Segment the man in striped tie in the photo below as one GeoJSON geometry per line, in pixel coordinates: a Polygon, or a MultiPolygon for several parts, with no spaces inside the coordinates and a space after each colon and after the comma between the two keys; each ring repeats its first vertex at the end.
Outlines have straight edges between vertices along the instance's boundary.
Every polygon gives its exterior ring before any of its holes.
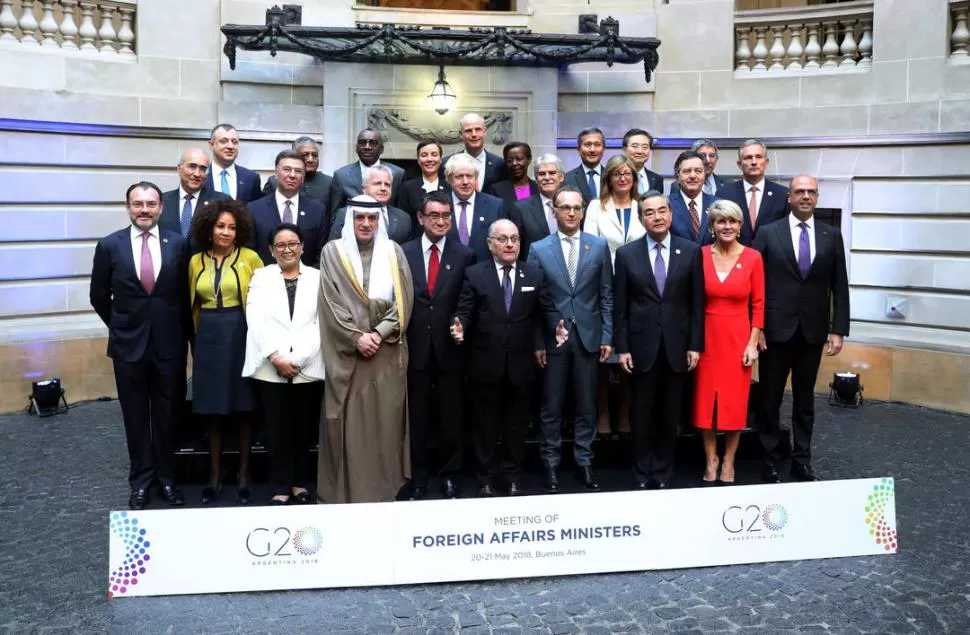
{"type": "Polygon", "coordinates": [[[612,353],[612,318],[613,304],[611,259],[606,239],[580,231],[584,210],[582,194],[576,187],[564,186],[552,195],[552,200],[557,226],[556,232],[531,245],[527,263],[536,265],[543,274],[542,294],[548,301],[543,306],[541,333],[544,346],[536,351],[537,364],[544,369],[541,414],[541,455],[546,471],[545,491],[549,493],[559,493],[560,484],[557,472],[561,457],[562,414],[570,376],[573,380],[571,397],[575,404],[574,439],[573,450],[580,483],[588,490],[595,491],[601,489],[592,471],[592,445],[596,432],[597,363],[606,361],[612,353]]]}

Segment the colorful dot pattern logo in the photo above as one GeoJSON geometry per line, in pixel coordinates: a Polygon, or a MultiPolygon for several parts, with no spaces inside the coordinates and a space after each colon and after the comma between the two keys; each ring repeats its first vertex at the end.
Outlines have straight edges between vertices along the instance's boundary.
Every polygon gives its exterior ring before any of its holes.
{"type": "Polygon", "coordinates": [[[785,527],[788,521],[788,514],[787,510],[784,506],[777,504],[771,504],[766,506],[762,513],[762,520],[765,527],[772,531],[780,531],[785,527]]]}
{"type": "Polygon", "coordinates": [[[294,534],[293,541],[294,547],[297,552],[305,556],[312,556],[322,547],[323,539],[321,532],[314,527],[309,526],[300,529],[294,534]]]}
{"type": "Polygon", "coordinates": [[[139,577],[146,574],[146,566],[151,557],[148,551],[150,544],[147,538],[147,532],[143,527],[139,527],[138,519],[129,517],[127,511],[112,514],[109,526],[111,534],[120,537],[125,547],[125,557],[120,567],[110,571],[108,597],[112,598],[117,594],[126,594],[129,588],[138,585],[139,577]]]}
{"type": "Polygon", "coordinates": [[[869,532],[873,537],[877,545],[881,545],[888,552],[895,552],[897,545],[897,533],[895,528],[888,518],[889,506],[894,503],[893,479],[885,478],[874,486],[873,492],[869,495],[865,510],[867,514],[865,522],[869,527],[869,532]]]}

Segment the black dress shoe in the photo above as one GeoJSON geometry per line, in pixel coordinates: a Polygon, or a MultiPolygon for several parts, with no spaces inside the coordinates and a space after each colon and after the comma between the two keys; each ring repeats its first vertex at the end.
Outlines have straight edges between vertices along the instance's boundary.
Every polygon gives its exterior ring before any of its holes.
{"type": "Polygon", "coordinates": [[[183,506],[185,503],[184,495],[174,486],[166,485],[159,487],[157,493],[160,499],[164,500],[169,506],[183,506]]]}
{"type": "Polygon", "coordinates": [[[237,492],[237,499],[240,504],[245,505],[249,504],[252,498],[252,490],[248,487],[240,487],[237,492]]]}
{"type": "Polygon", "coordinates": [[[771,465],[766,465],[762,472],[762,478],[764,482],[769,483],[781,483],[782,481],[780,474],[775,466],[771,465]]]}
{"type": "Polygon", "coordinates": [[[479,488],[477,495],[479,497],[495,497],[496,493],[495,489],[489,484],[484,484],[479,488]]]}
{"type": "Polygon", "coordinates": [[[651,489],[662,490],[666,490],[671,488],[668,483],[664,481],[654,481],[651,486],[651,489]]]}
{"type": "Polygon", "coordinates": [[[442,493],[446,499],[455,499],[459,498],[459,490],[456,481],[453,477],[445,477],[442,483],[442,493]]]}
{"type": "Polygon", "coordinates": [[[639,480],[639,479],[635,481],[634,489],[639,490],[647,490],[648,488],[648,484],[646,480],[639,480]]]}
{"type": "Polygon", "coordinates": [[[811,482],[821,480],[816,474],[811,466],[807,464],[793,464],[791,470],[792,476],[801,481],[811,482]]]}
{"type": "Polygon", "coordinates": [[[149,500],[149,491],[146,489],[139,489],[131,491],[128,503],[131,510],[142,510],[147,504],[149,500]]]}
{"type": "Polygon", "coordinates": [[[420,500],[424,499],[427,493],[427,488],[422,486],[412,486],[408,496],[408,500],[420,500]]]}
{"type": "Polygon", "coordinates": [[[551,467],[546,469],[546,478],[544,490],[546,493],[555,494],[560,492],[560,483],[556,469],[551,467]]]}
{"type": "Polygon", "coordinates": [[[274,496],[269,503],[272,506],[283,506],[287,505],[290,501],[290,497],[283,499],[277,498],[274,496]]]}
{"type": "Polygon", "coordinates": [[[209,485],[204,486],[202,490],[200,499],[202,504],[207,504],[219,500],[221,493],[221,484],[216,487],[209,485]]]}
{"type": "Polygon", "coordinates": [[[580,466],[579,469],[578,476],[579,480],[586,489],[593,491],[600,491],[600,485],[596,479],[590,466],[580,466]]]}
{"type": "Polygon", "coordinates": [[[524,490],[519,482],[515,481],[509,482],[508,491],[508,496],[520,496],[525,494],[524,490]]]}
{"type": "Polygon", "coordinates": [[[309,491],[304,490],[300,492],[291,496],[291,501],[297,504],[303,505],[311,503],[311,497],[309,491]]]}

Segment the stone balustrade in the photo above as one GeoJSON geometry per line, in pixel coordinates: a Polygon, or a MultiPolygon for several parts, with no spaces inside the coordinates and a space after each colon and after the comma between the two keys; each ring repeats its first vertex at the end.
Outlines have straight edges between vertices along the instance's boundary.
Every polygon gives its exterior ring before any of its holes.
{"type": "Polygon", "coordinates": [[[968,29],[968,19],[970,19],[970,0],[950,0],[950,9],[949,60],[953,63],[970,63],[970,54],[968,54],[968,45],[970,45],[970,29],[968,29]]]}
{"type": "Polygon", "coordinates": [[[871,70],[873,45],[873,0],[858,1],[793,9],[739,11],[735,13],[736,48],[735,53],[735,76],[781,75],[788,76],[836,72],[865,72],[871,70]]]}
{"type": "Polygon", "coordinates": [[[25,51],[69,51],[76,54],[95,56],[99,59],[135,59],[135,33],[133,28],[137,0],[0,0],[0,46],[25,51]]]}

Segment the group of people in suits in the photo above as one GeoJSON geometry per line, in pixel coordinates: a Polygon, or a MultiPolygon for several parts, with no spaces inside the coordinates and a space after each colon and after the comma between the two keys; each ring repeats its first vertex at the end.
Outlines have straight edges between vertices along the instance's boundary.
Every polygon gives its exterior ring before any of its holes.
{"type": "Polygon", "coordinates": [[[220,461],[224,428],[238,428],[240,454],[237,499],[250,501],[249,454],[253,417],[262,417],[270,444],[273,504],[308,503],[306,451],[320,410],[327,363],[317,302],[323,245],[358,233],[354,201],[367,200],[377,235],[398,244],[413,284],[413,303],[397,323],[406,333],[410,476],[406,499],[425,498],[432,474],[428,445],[437,445],[442,494],[460,497],[463,440],[473,440],[478,496],[525,493],[520,475],[533,396],[539,394],[538,425],[545,492],[559,492],[563,412],[574,412],[573,452],[579,483],[592,492],[601,488],[593,470],[594,439],[612,431],[604,397],[611,372],[622,388],[619,433],[633,435],[635,487],[669,488],[678,426],[684,417],[701,430],[708,459],[702,482],[732,483],[739,431],[746,426],[751,369],[759,358],[763,400],[756,417],[765,453],[765,481],[780,482],[783,456],[791,454],[793,476],[811,481],[812,393],[822,353],[837,355],[848,332],[848,285],[841,233],[813,219],[819,191],[814,177],[797,176],[789,189],[766,180],[767,148],[752,138],[738,150],[742,180],[730,183],[715,174],[718,146],[703,138],[676,159],[669,196],[660,176],[647,169],[654,138],[638,128],[623,135],[623,152],[603,163],[607,140],[599,128],[584,129],[576,138],[581,164],[568,172],[554,153],[535,158],[526,142],[508,143],[501,158],[485,150],[486,120],[472,112],[459,121],[463,150],[446,157],[438,141],[422,141],[416,149],[421,176],[404,181],[402,169],[382,160],[382,133],[366,128],[357,136],[357,160],[328,175],[320,172],[319,146],[305,136],[277,155],[273,175],[262,189],[259,175],[235,163],[240,140],[234,126],[220,123],[211,132],[209,152],[190,147],[178,161],[179,187],[163,194],[153,183],[136,183],[125,194],[130,225],[98,242],[91,282],[91,303],[107,325],[131,459],[129,506],[138,510],[148,504],[152,484],[171,506],[185,503],[170,469],[173,422],[181,413],[188,348],[193,358],[192,412],[208,422],[211,473],[201,498],[208,503],[221,497],[223,474],[220,461]],[[794,450],[779,426],[780,404],[789,373],[792,377],[794,450]],[[724,458],[717,457],[717,431],[727,436],[724,458]]]}

